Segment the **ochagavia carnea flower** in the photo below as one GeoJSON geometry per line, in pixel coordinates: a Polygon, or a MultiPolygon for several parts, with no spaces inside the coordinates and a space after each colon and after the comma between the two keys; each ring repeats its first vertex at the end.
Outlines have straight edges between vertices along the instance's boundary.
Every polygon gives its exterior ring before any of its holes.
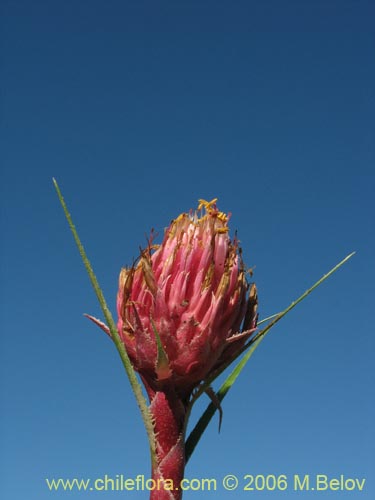
{"type": "Polygon", "coordinates": [[[57,182],[53,180],[57,193],[105,317],[107,324],[91,316],[86,315],[111,336],[120,355],[143,418],[149,440],[152,469],[152,479],[158,486],[150,490],[150,500],[181,500],[185,464],[212,416],[209,406],[185,441],[188,420],[193,405],[204,391],[210,397],[214,406],[221,411],[220,402],[234,382],[259,342],[274,325],[355,254],[347,256],[283,311],[264,320],[270,323],[247,342],[257,325],[257,294],[255,285],[247,282],[247,272],[243,263],[237,238],[230,239],[228,229],[229,216],[218,210],[215,199],[210,202],[200,200],[197,212],[183,213],[170,223],[159,246],[153,244],[152,237],[134,265],[121,271],[117,299],[118,321],[117,329],[74,225],[57,182]],[[211,382],[245,349],[249,349],[216,394],[210,386],[211,382]],[[139,372],[147,392],[149,405],[144,397],[133,367],[139,372]]]}
{"type": "Polygon", "coordinates": [[[256,285],[249,286],[237,238],[230,239],[228,229],[229,216],[218,210],[215,199],[210,202],[199,200],[198,211],[180,214],[166,230],[161,246],[154,245],[151,239],[147,248],[143,250],[136,265],[121,270],[117,300],[118,320],[118,330],[133,365],[150,387],[156,390],[171,386],[182,396],[189,394],[193,388],[209,374],[236,353],[256,327],[256,285]]]}

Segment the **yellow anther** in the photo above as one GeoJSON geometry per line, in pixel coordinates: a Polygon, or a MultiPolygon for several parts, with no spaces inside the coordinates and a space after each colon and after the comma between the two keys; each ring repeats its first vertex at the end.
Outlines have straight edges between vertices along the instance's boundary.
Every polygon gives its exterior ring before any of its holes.
{"type": "Polygon", "coordinates": [[[227,215],[223,212],[219,212],[216,216],[217,218],[223,222],[227,222],[228,220],[228,219],[227,215]]]}
{"type": "Polygon", "coordinates": [[[186,214],[185,213],[181,213],[173,222],[175,223],[179,222],[185,218],[186,216],[186,214]]]}
{"type": "Polygon", "coordinates": [[[212,208],[212,205],[215,205],[218,199],[216,198],[215,198],[209,202],[203,199],[199,199],[198,201],[199,202],[198,209],[199,210],[201,210],[203,208],[205,208],[208,213],[212,208]]]}

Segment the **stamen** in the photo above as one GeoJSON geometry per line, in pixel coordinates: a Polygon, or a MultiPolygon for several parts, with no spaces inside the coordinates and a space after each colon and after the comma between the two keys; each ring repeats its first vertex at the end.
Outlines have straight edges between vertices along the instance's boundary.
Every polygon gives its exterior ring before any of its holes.
{"type": "Polygon", "coordinates": [[[202,210],[204,207],[209,214],[213,207],[216,203],[218,199],[219,198],[215,198],[209,202],[203,199],[199,199],[198,202],[199,202],[198,209],[198,210],[202,210]]]}

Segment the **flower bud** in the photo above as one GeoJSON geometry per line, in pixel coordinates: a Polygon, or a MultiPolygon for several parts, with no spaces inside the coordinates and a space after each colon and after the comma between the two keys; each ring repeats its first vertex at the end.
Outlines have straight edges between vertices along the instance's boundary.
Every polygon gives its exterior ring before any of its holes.
{"type": "Polygon", "coordinates": [[[173,220],[165,232],[164,239],[160,246],[153,245],[151,240],[147,249],[142,251],[137,264],[121,270],[117,300],[118,320],[118,330],[133,365],[150,387],[158,389],[172,385],[179,394],[187,394],[214,370],[232,358],[256,328],[256,309],[257,305],[255,284],[249,289],[237,239],[231,240],[228,233],[229,216],[217,210],[216,199],[210,202],[200,200],[197,212],[183,213],[173,220]]]}

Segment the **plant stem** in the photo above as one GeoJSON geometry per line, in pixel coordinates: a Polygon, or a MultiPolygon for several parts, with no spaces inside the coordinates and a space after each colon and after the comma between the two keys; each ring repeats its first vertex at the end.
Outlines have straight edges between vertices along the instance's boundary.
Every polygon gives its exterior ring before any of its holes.
{"type": "Polygon", "coordinates": [[[156,459],[152,467],[152,478],[155,482],[156,487],[150,492],[150,500],[181,500],[182,496],[182,491],[179,487],[184,476],[185,460],[185,434],[184,434],[186,414],[186,406],[179,396],[175,393],[173,388],[167,389],[160,391],[152,391],[145,382],[146,388],[150,398],[150,411],[153,418],[156,441],[156,459]]]}

